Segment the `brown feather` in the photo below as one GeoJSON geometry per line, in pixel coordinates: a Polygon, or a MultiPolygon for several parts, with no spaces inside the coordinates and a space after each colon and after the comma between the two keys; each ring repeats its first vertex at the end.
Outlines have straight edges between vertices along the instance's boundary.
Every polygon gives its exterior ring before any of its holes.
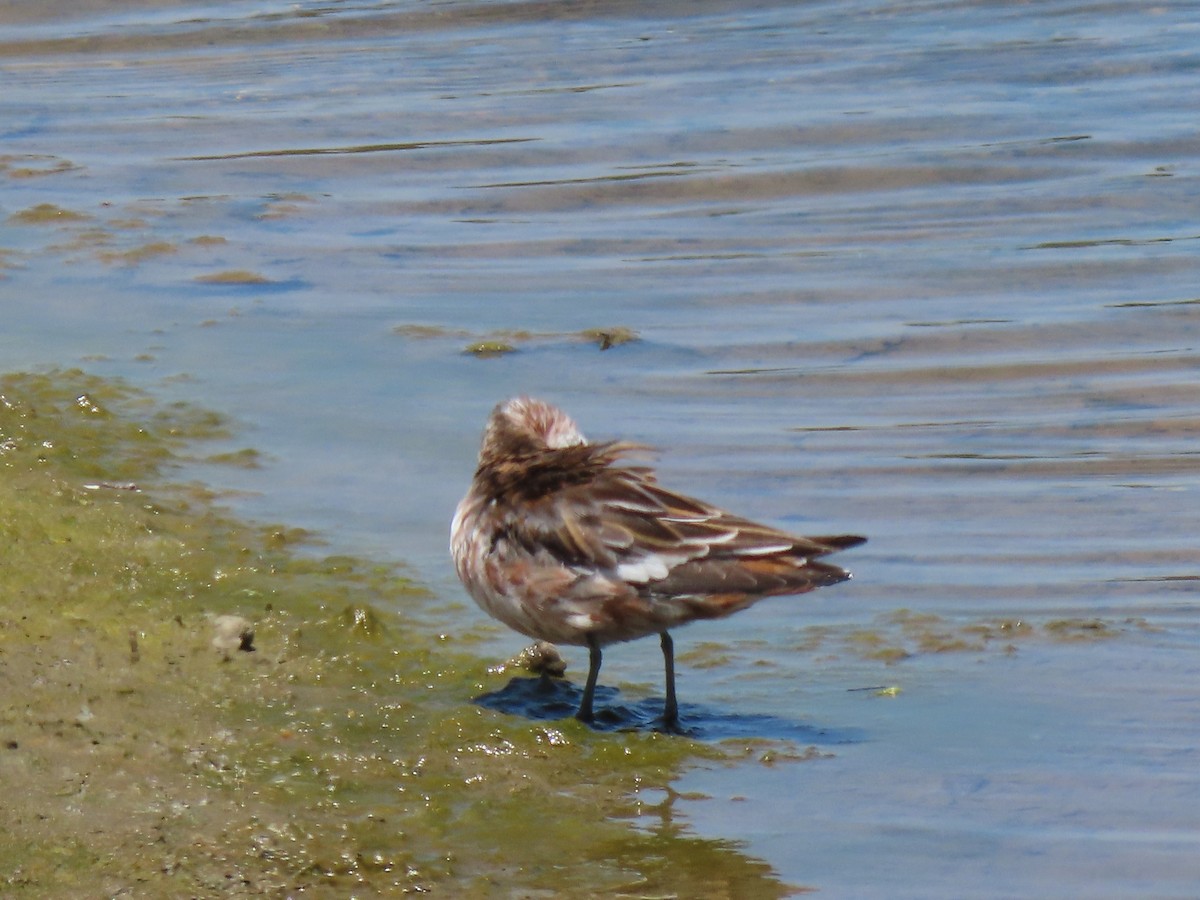
{"type": "Polygon", "coordinates": [[[661,633],[667,685],[663,725],[677,728],[673,649],[668,630],[691,620],[725,617],[771,594],[802,594],[850,578],[849,573],[818,558],[865,541],[855,534],[804,538],[733,515],[707,503],[661,487],[649,466],[629,464],[627,457],[645,448],[619,442],[589,444],[569,417],[550,405],[524,397],[496,406],[486,426],[472,485],[459,505],[451,527],[451,550],[459,577],[482,608],[517,631],[547,641],[588,645],[590,669],[577,717],[589,722],[602,645],[661,633]]]}
{"type": "MultiPolygon", "coordinates": [[[[649,466],[632,464],[628,458],[646,448],[623,442],[588,443],[566,414],[538,401],[519,399],[497,407],[488,423],[472,488],[460,509],[454,539],[456,563],[473,595],[486,594],[489,612],[497,608],[488,585],[473,586],[460,524],[516,569],[520,560],[554,570],[544,585],[558,584],[558,617],[582,623],[578,635],[565,639],[566,624],[555,625],[556,635],[538,634],[536,621],[521,612],[522,630],[548,640],[583,642],[585,633],[598,634],[602,643],[664,630],[689,619],[727,615],[767,595],[803,593],[850,578],[846,570],[818,561],[822,556],[863,543],[866,539],[852,534],[802,538],[731,514],[701,500],[662,488],[649,466]]],[[[533,579],[525,577],[520,587],[525,590],[533,579]]]]}

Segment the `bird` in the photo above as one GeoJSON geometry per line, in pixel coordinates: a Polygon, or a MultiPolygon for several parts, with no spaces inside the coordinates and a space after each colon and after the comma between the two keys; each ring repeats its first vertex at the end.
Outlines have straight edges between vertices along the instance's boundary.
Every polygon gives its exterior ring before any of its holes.
{"type": "Polygon", "coordinates": [[[588,442],[571,416],[547,402],[520,395],[497,405],[487,420],[472,481],[451,522],[450,549],[456,571],[470,596],[488,614],[519,633],[547,642],[588,647],[589,670],[576,718],[594,724],[594,697],[605,646],[658,634],[664,661],[665,689],[662,723],[665,730],[680,731],[671,630],[695,620],[724,618],[768,596],[800,594],[850,579],[849,571],[819,560],[825,555],[862,544],[867,539],[857,535],[801,537],[732,514],[709,503],[660,486],[653,468],[630,459],[649,451],[644,445],[620,441],[588,442]]]}

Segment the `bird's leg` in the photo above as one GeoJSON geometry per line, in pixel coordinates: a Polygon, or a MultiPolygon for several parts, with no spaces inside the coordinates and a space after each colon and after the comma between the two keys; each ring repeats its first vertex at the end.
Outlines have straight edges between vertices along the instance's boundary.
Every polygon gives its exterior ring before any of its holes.
{"type": "Polygon", "coordinates": [[[579,720],[589,724],[594,721],[593,708],[594,695],[602,660],[602,654],[600,646],[594,635],[590,634],[586,636],[589,650],[589,670],[581,703],[575,717],[579,720]]]}
{"type": "Polygon", "coordinates": [[[678,709],[676,695],[673,650],[673,640],[667,631],[662,631],[661,636],[661,646],[664,659],[666,694],[663,716],[663,726],[669,730],[675,730],[679,728],[678,709]]]}

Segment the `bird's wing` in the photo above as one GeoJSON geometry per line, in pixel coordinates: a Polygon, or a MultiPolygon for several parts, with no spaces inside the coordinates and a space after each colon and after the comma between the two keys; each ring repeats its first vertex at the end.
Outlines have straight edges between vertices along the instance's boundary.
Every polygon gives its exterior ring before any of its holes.
{"type": "Polygon", "coordinates": [[[660,487],[647,467],[606,465],[593,470],[591,477],[582,482],[565,481],[556,488],[521,504],[520,514],[509,517],[508,534],[531,549],[548,550],[561,564],[602,574],[657,594],[733,594],[799,593],[849,577],[843,569],[815,561],[817,557],[863,542],[856,535],[805,539],[728,513],[702,501],[660,487]]]}

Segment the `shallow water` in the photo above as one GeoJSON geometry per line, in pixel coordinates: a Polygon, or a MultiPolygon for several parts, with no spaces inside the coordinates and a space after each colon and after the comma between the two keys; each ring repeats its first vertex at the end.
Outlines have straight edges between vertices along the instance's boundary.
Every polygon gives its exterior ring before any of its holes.
{"type": "MultiPolygon", "coordinates": [[[[852,583],[677,634],[682,712],[709,728],[736,715],[823,752],[802,762],[697,770],[681,779],[671,815],[699,834],[742,841],[787,881],[843,896],[1194,895],[1200,887],[1197,492],[1200,487],[1200,352],[1197,22],[1185,6],[819,3],[542,3],[148,3],[0,3],[0,281],[3,367],[75,363],[230,413],[245,426],[231,446],[262,450],[263,468],[188,472],[247,493],[234,502],[253,516],[318,528],[335,547],[408,561],[439,597],[449,629],[484,627],[450,574],[444,545],[449,515],[469,476],[480,425],[493,402],[522,390],[562,403],[589,433],[659,445],[663,481],[796,531],[867,533],[871,543],[844,555],[852,583]],[[618,326],[640,337],[602,352],[579,332],[618,326]],[[516,352],[482,359],[463,351],[485,337],[509,342],[516,352]],[[846,731],[850,739],[832,746],[810,735],[846,731]]],[[[603,680],[636,709],[660,697],[658,648],[648,641],[607,652],[603,680]]],[[[501,659],[522,643],[496,627],[488,644],[501,659]]]]}

